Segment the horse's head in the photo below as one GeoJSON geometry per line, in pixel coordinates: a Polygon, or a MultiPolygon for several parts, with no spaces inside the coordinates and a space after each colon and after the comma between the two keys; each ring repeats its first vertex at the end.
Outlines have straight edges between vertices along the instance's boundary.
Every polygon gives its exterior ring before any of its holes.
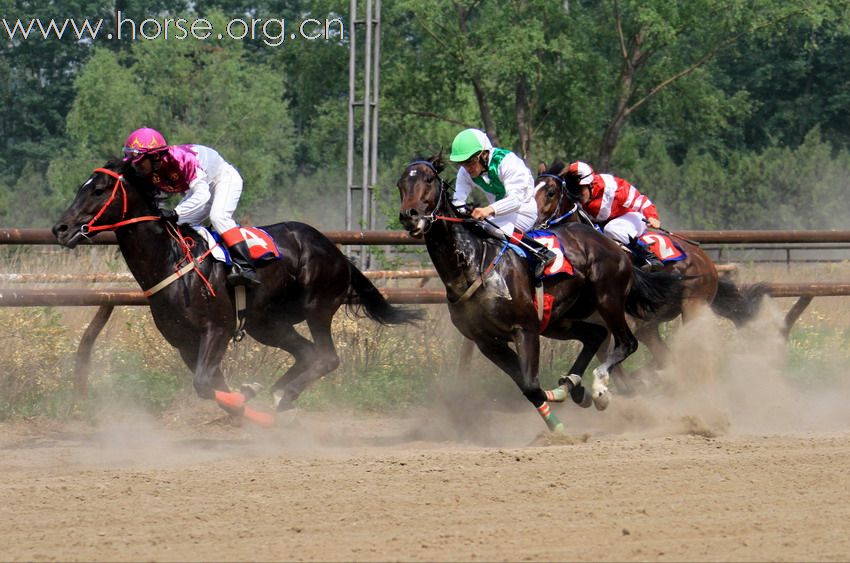
{"type": "Polygon", "coordinates": [[[538,213],[538,225],[545,229],[551,225],[566,219],[563,215],[577,209],[576,203],[577,199],[574,190],[570,189],[570,179],[567,174],[568,165],[560,161],[556,161],[547,167],[543,162],[538,168],[538,175],[535,182],[536,189],[535,196],[538,213]]]}
{"type": "Polygon", "coordinates": [[[445,167],[442,161],[442,153],[427,159],[415,159],[408,164],[397,183],[401,200],[399,218],[403,226],[413,237],[420,237],[427,231],[434,219],[435,213],[443,206],[447,206],[449,197],[448,190],[448,185],[439,175],[445,167]]]}
{"type": "Polygon", "coordinates": [[[88,180],[81,185],[74,200],[53,227],[52,232],[60,244],[69,248],[75,247],[81,238],[103,230],[111,230],[128,223],[134,218],[153,213],[155,206],[152,193],[145,188],[140,189],[135,185],[148,186],[136,177],[131,166],[122,160],[114,160],[95,170],[88,180]]]}

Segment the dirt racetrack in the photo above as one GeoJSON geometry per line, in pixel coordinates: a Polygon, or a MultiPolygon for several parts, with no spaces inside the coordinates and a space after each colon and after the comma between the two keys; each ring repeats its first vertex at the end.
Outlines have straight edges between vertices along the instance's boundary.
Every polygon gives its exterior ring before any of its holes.
{"type": "Polygon", "coordinates": [[[817,432],[795,434],[710,436],[713,432],[692,418],[658,432],[618,435],[605,433],[560,441],[536,438],[537,417],[500,412],[495,430],[504,432],[506,447],[483,446],[464,440],[417,439],[426,419],[342,418],[336,421],[314,413],[301,419],[298,429],[272,432],[201,423],[216,411],[200,408],[163,421],[117,415],[103,426],[18,423],[1,426],[0,536],[4,541],[3,560],[773,560],[847,560],[850,556],[850,432],[817,432]]]}
{"type": "Polygon", "coordinates": [[[269,430],[208,423],[220,414],[215,406],[190,397],[157,419],[114,404],[88,421],[22,420],[0,424],[0,516],[1,560],[166,561],[201,560],[466,560],[650,560],[753,561],[850,560],[850,388],[845,361],[822,358],[807,380],[790,380],[783,372],[785,342],[772,330],[739,333],[738,339],[721,338],[708,317],[688,325],[672,339],[676,363],[660,375],[652,390],[635,398],[616,396],[605,413],[568,404],[553,407],[568,428],[569,438],[542,436],[543,423],[524,399],[498,400],[476,391],[474,374],[456,378],[421,409],[392,417],[330,411],[304,411],[292,425],[269,430]]]}

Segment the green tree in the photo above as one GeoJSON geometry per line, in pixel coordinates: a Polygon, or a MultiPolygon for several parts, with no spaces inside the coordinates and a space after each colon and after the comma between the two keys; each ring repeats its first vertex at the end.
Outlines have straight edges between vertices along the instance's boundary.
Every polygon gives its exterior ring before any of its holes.
{"type": "MultiPolygon", "coordinates": [[[[69,116],[69,149],[51,167],[51,179],[65,194],[87,176],[81,173],[74,183],[67,181],[67,174],[99,164],[117,154],[126,135],[134,128],[147,125],[161,130],[170,143],[196,143],[210,145],[241,170],[247,183],[242,202],[260,201],[279,191],[293,167],[293,144],[287,141],[291,136],[292,122],[281,95],[284,91],[284,78],[265,64],[251,63],[240,41],[156,41],[136,42],[125,56],[102,50],[84,68],[75,84],[78,93],[69,116]]],[[[208,16],[219,29],[223,27],[223,15],[215,13],[208,16]]]]}

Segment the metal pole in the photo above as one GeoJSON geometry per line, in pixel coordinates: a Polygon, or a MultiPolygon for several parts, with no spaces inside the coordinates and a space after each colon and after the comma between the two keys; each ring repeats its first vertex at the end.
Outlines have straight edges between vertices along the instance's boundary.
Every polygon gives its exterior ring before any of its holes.
{"type": "MultiPolygon", "coordinates": [[[[369,225],[369,211],[371,207],[369,178],[370,168],[369,164],[370,148],[370,133],[371,96],[372,30],[372,0],[366,0],[365,28],[366,38],[365,37],[363,112],[362,166],[362,177],[361,188],[362,192],[361,229],[367,229],[369,225]]],[[[360,268],[365,270],[368,266],[368,249],[364,246],[360,247],[360,268]]]]}
{"type": "Polygon", "coordinates": [[[375,0],[374,29],[374,34],[373,38],[374,44],[373,62],[374,76],[372,93],[373,103],[372,101],[371,150],[371,180],[369,188],[370,192],[371,207],[370,214],[370,222],[367,228],[373,231],[376,227],[376,203],[373,190],[378,181],[377,169],[378,159],[379,115],[378,116],[379,93],[380,62],[381,14],[381,4],[380,0],[375,0]]]}
{"type": "Polygon", "coordinates": [[[346,211],[345,230],[351,230],[352,226],[352,208],[353,200],[352,193],[353,189],[354,167],[354,123],[355,101],[356,51],[356,31],[355,27],[356,15],[356,0],[350,0],[350,24],[349,29],[350,45],[349,68],[349,93],[348,126],[347,171],[346,211]]]}

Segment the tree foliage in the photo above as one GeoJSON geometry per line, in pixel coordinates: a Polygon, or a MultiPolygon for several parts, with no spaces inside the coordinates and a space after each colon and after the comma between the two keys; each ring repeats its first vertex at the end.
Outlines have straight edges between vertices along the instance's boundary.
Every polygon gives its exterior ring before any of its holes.
{"type": "MultiPolygon", "coordinates": [[[[531,165],[554,158],[582,159],[634,182],[657,203],[667,224],[688,228],[836,226],[837,210],[847,213],[850,83],[850,5],[840,0],[792,3],[782,0],[570,0],[562,3],[545,0],[399,0],[383,3],[381,18],[380,165],[379,208],[391,219],[395,214],[394,178],[407,159],[447,148],[456,131],[469,126],[485,128],[498,143],[527,157],[531,165]],[[812,205],[813,196],[837,204],[812,205]]],[[[47,225],[91,169],[117,154],[127,132],[143,124],[160,128],[171,142],[204,143],[216,148],[239,168],[247,181],[240,212],[266,221],[287,218],[338,221],[327,209],[343,206],[348,106],[349,3],[341,0],[220,0],[199,4],[194,2],[77,0],[62,4],[25,0],[0,0],[3,18],[109,16],[115,8],[138,21],[147,17],[207,17],[220,27],[230,18],[285,18],[290,32],[306,17],[344,19],[345,33],[320,41],[292,40],[272,48],[257,37],[240,40],[128,41],[12,40],[0,35],[0,216],[13,226],[47,225]]],[[[358,54],[362,56],[363,28],[359,28],[358,54]]]]}

